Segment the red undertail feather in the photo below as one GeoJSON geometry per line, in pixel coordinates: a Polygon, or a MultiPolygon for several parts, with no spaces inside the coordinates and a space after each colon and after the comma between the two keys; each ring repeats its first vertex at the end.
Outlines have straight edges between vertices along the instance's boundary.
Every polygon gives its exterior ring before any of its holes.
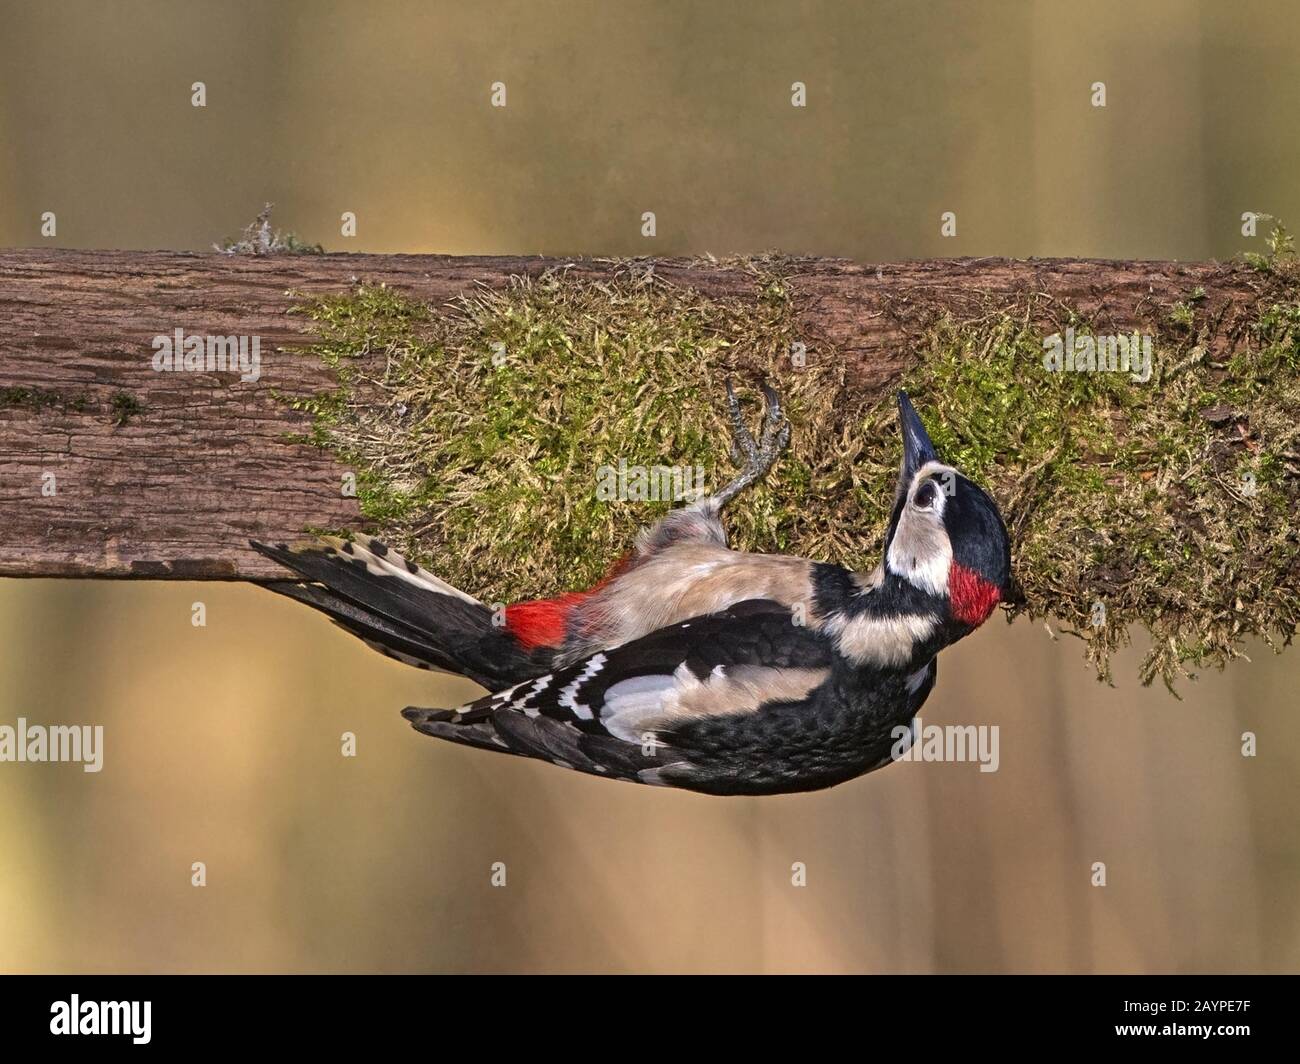
{"type": "Polygon", "coordinates": [[[551,599],[525,601],[508,605],[505,610],[506,628],[524,648],[531,649],[542,647],[558,647],[563,643],[569,614],[576,604],[588,596],[586,592],[567,594],[551,599]]]}
{"type": "Polygon", "coordinates": [[[976,628],[989,617],[1001,599],[1001,595],[997,586],[974,571],[953,561],[950,567],[948,590],[952,614],[960,621],[976,628]]]}
{"type": "Polygon", "coordinates": [[[563,645],[567,631],[570,614],[577,605],[604,587],[628,568],[631,558],[630,553],[618,561],[599,582],[587,591],[567,593],[550,599],[530,600],[508,605],[505,609],[505,627],[523,647],[530,650],[540,647],[559,647],[563,645]]]}

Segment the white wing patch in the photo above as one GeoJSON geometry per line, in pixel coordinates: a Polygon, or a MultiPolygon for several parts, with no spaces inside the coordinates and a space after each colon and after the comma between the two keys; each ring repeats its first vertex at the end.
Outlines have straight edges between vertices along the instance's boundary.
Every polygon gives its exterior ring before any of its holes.
{"type": "Polygon", "coordinates": [[[826,679],[829,669],[783,669],[757,666],[717,667],[703,680],[699,680],[684,663],[672,674],[635,677],[612,685],[606,692],[600,719],[610,733],[626,741],[641,744],[645,734],[694,717],[754,712],[767,703],[803,700],[826,679]]]}
{"type": "Polygon", "coordinates": [[[685,671],[693,682],[695,678],[682,666],[672,675],[639,676],[613,684],[606,692],[604,705],[601,711],[601,719],[609,733],[627,742],[640,744],[648,723],[662,715],[665,705],[672,701],[678,688],[678,674],[685,671]]]}

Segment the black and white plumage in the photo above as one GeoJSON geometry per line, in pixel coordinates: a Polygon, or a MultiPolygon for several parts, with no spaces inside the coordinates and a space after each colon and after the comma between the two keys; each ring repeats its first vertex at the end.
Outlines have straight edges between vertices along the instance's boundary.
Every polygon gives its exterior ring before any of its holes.
{"type": "Polygon", "coordinates": [[[509,606],[499,618],[490,608],[401,558],[376,540],[328,541],[300,548],[254,546],[297,572],[302,579],[271,587],[321,610],[374,647],[407,663],[466,675],[496,692],[455,709],[408,708],[403,713],[419,732],[474,747],[536,758],[595,775],[719,794],[762,794],[809,790],[834,785],[886,764],[935,683],[937,653],[981,624],[1007,592],[1010,576],[1008,537],[995,504],[980,488],[940,461],[906,395],[898,397],[905,452],[881,565],[872,573],[855,573],[835,564],[729,550],[719,514],[726,502],[769,469],[789,436],[776,395],[767,389],[768,414],[759,442],[749,435],[729,387],[737,446],[747,461],[739,477],[716,495],[672,512],[641,533],[632,552],[592,590],[509,606]]]}

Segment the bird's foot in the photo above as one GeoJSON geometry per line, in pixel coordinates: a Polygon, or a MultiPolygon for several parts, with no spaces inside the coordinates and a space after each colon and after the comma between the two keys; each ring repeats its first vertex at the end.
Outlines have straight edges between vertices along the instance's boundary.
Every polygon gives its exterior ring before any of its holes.
{"type": "Polygon", "coordinates": [[[766,411],[760,437],[756,442],[745,422],[730,380],[725,383],[728,409],[733,431],[732,454],[733,460],[743,463],[740,473],[713,497],[719,507],[767,474],[789,442],[790,425],[784,416],[779,397],[773,388],[765,382],[761,387],[766,403],[766,411]]]}

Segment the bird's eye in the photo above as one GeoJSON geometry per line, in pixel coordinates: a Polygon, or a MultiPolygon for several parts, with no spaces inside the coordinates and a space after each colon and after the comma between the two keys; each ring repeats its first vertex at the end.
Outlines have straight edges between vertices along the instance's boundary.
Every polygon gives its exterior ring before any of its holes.
{"type": "Polygon", "coordinates": [[[937,496],[937,489],[933,479],[927,479],[918,488],[913,498],[913,505],[919,509],[933,509],[937,496]]]}

